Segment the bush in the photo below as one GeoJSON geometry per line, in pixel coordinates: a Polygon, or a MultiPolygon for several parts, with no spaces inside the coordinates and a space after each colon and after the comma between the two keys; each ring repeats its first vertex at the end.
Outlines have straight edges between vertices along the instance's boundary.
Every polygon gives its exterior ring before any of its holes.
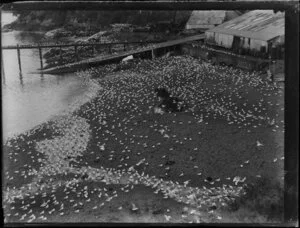
{"type": "Polygon", "coordinates": [[[51,29],[54,28],[61,27],[66,25],[70,25],[76,29],[84,29],[90,26],[92,27],[92,30],[97,30],[104,29],[110,26],[110,24],[117,23],[126,23],[135,24],[139,26],[145,26],[150,23],[154,24],[160,21],[171,20],[175,22],[179,25],[184,25],[188,19],[191,11],[180,11],[176,12],[172,11],[141,11],[137,10],[127,11],[86,11],[82,10],[68,11],[59,11],[61,10],[52,11],[15,11],[14,14],[19,16],[14,25],[21,24],[27,25],[22,29],[27,30],[27,26],[28,26],[36,20],[40,24],[45,24],[46,27],[40,26],[39,30],[48,29],[48,25],[51,25],[51,29]],[[86,24],[88,26],[81,27],[86,24]]]}
{"type": "Polygon", "coordinates": [[[248,217],[249,211],[253,214],[256,214],[257,217],[265,216],[269,221],[279,220],[281,221],[283,217],[284,205],[284,190],[282,186],[277,182],[275,183],[270,180],[265,178],[261,178],[253,184],[247,186],[245,190],[246,194],[238,199],[229,206],[231,211],[241,213],[245,212],[245,217],[248,217]]]}

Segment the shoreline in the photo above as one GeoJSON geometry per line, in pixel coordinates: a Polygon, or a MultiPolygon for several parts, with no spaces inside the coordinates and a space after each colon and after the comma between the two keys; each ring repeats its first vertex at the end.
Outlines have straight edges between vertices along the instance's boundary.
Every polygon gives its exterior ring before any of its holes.
{"type": "Polygon", "coordinates": [[[36,131],[41,128],[48,123],[51,122],[55,121],[55,119],[59,118],[62,116],[68,115],[72,115],[77,111],[81,108],[80,107],[87,103],[96,97],[98,90],[96,90],[101,88],[96,86],[98,85],[98,84],[96,80],[91,78],[88,78],[87,80],[89,84],[86,92],[85,92],[79,97],[70,104],[69,104],[67,108],[54,115],[41,123],[38,124],[31,128],[24,131],[14,133],[13,132],[11,136],[8,136],[3,140],[4,144],[11,140],[13,140],[17,138],[21,135],[26,135],[36,131]]]}
{"type": "MultiPolygon", "coordinates": [[[[3,142],[13,139],[23,134],[27,134],[31,131],[35,131],[36,129],[40,128],[40,125],[43,125],[47,123],[47,122],[51,122],[55,116],[56,116],[60,114],[58,113],[56,114],[54,114],[54,116],[46,119],[42,122],[40,122],[35,125],[34,126],[27,129],[9,133],[4,139],[3,137],[3,142]]],[[[16,30],[15,30],[10,30],[12,31],[7,31],[7,33],[27,34],[45,34],[45,32],[37,31],[16,30]]],[[[83,95],[83,96],[87,96],[87,92],[86,91],[83,95]]],[[[78,101],[73,101],[73,103],[76,102],[78,103],[78,101]]],[[[61,114],[65,113],[65,111],[64,110],[61,114]]],[[[73,112],[75,111],[73,107],[73,112]]],[[[76,74],[76,72],[73,73],[76,74]]],[[[85,101],[88,102],[88,100],[85,101]]],[[[89,90],[88,88],[87,91],[89,90]]],[[[79,108],[78,106],[77,108],[79,108]]],[[[68,109],[70,109],[69,107],[68,109]]]]}
{"type": "MultiPolygon", "coordinates": [[[[50,31],[52,31],[52,30],[38,31],[40,30],[30,31],[26,30],[10,29],[4,29],[4,32],[2,27],[2,33],[14,33],[12,32],[20,33],[37,34],[44,35],[44,39],[46,39],[42,42],[47,42],[54,39],[52,38],[45,37],[45,34],[50,31]]],[[[57,41],[75,42],[77,40],[83,39],[88,37],[86,36],[82,36],[74,37],[74,35],[70,35],[70,36],[63,37],[55,39],[53,40],[57,41]]],[[[52,29],[54,30],[56,29],[52,29]]]]}

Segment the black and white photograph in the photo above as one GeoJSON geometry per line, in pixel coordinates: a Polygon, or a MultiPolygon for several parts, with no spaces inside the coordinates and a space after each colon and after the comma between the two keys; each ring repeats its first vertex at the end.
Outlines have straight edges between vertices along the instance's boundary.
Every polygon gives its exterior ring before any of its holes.
{"type": "Polygon", "coordinates": [[[20,224],[27,225],[62,224],[187,224],[191,223],[225,225],[253,224],[298,226],[299,92],[299,1],[207,1],[21,1],[1,3],[1,88],[2,142],[2,219],[5,226],[20,224]]]}

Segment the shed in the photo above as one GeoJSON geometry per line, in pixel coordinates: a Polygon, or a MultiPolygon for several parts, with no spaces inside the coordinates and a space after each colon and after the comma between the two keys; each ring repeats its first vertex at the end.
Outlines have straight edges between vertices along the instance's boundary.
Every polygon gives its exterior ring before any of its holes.
{"type": "Polygon", "coordinates": [[[206,30],[214,27],[221,24],[227,20],[229,20],[238,16],[239,16],[238,12],[232,11],[212,10],[208,10],[210,11],[192,11],[191,15],[187,23],[186,24],[185,29],[193,29],[206,30]]]}
{"type": "Polygon", "coordinates": [[[240,16],[208,30],[205,33],[206,43],[241,52],[251,52],[270,53],[272,48],[277,47],[282,47],[284,43],[284,13],[279,12],[274,14],[273,10],[255,10],[244,14],[240,16]]]}

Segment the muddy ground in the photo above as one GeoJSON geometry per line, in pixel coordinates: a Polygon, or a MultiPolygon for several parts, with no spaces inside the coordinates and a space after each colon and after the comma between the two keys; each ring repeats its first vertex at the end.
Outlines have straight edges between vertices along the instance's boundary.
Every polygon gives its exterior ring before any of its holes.
{"type": "Polygon", "coordinates": [[[257,223],[282,221],[283,211],[284,115],[284,93],[282,85],[267,81],[259,72],[248,72],[223,66],[215,66],[187,56],[174,56],[150,60],[143,60],[114,72],[115,66],[108,66],[89,70],[80,74],[94,79],[99,85],[97,95],[73,113],[59,117],[38,127],[5,142],[3,153],[4,168],[3,197],[5,222],[34,222],[38,223],[51,222],[119,222],[199,223],[246,222],[257,223]],[[174,95],[183,100],[185,104],[185,111],[176,113],[154,113],[154,106],[159,103],[153,90],[158,87],[165,87],[174,95]]]}

